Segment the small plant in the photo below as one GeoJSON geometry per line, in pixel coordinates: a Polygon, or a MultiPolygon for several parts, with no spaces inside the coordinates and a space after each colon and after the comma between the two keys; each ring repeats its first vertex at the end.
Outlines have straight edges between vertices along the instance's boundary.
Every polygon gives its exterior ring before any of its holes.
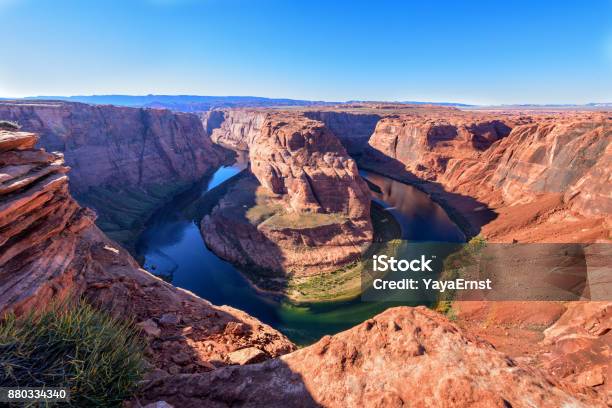
{"type": "Polygon", "coordinates": [[[19,130],[21,127],[18,123],[11,121],[4,120],[0,120],[0,130],[19,130]]]}
{"type": "Polygon", "coordinates": [[[0,387],[66,387],[70,389],[70,406],[83,407],[116,407],[132,395],[136,384],[143,372],[143,346],[132,324],[121,322],[102,312],[95,309],[84,301],[53,304],[45,311],[20,317],[9,313],[0,324],[0,387]]]}

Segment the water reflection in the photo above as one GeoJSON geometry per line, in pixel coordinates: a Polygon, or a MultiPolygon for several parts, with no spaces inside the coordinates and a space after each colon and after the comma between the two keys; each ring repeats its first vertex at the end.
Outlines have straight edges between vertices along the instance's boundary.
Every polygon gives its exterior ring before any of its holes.
{"type": "MultiPolygon", "coordinates": [[[[307,344],[317,340],[323,335],[335,333],[353,326],[397,304],[362,302],[358,299],[351,301],[322,303],[313,305],[299,306],[276,302],[267,297],[260,296],[233,265],[219,258],[205,246],[197,224],[190,213],[190,206],[206,192],[243,170],[248,165],[244,156],[233,165],[219,168],[210,179],[204,181],[189,191],[180,195],[156,213],[139,239],[137,250],[145,268],[163,277],[179,287],[185,288],[218,305],[226,304],[241,309],[283,332],[298,344],[307,344]]],[[[380,193],[373,193],[375,199],[384,201],[401,223],[407,238],[415,240],[460,240],[458,230],[439,206],[431,201],[428,196],[413,188],[375,174],[362,172],[370,181],[380,188],[380,193]]]]}
{"type": "Polygon", "coordinates": [[[378,187],[371,189],[373,197],[387,209],[402,226],[402,239],[413,241],[430,241],[463,242],[465,237],[461,230],[452,222],[445,211],[426,194],[414,187],[375,173],[361,170],[360,174],[368,181],[378,187]]]}

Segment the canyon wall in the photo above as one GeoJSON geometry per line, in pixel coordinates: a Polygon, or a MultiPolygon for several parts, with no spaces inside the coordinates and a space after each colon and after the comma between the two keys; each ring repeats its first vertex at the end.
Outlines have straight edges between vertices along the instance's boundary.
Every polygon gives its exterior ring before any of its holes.
{"type": "Polygon", "coordinates": [[[496,145],[482,157],[481,161],[489,164],[486,169],[481,165],[472,165],[473,169],[464,168],[458,163],[454,163],[445,176],[448,184],[459,185],[465,180],[475,180],[480,178],[492,188],[501,192],[504,203],[518,203],[532,201],[541,193],[555,193],[562,194],[565,202],[570,202],[571,208],[586,216],[612,214],[612,194],[609,189],[611,164],[612,121],[596,117],[567,121],[540,122],[516,127],[508,138],[496,145]]]}
{"type": "Polygon", "coordinates": [[[267,269],[282,277],[285,273],[314,274],[336,269],[358,259],[372,240],[372,225],[370,219],[370,200],[368,187],[359,175],[357,167],[340,143],[323,123],[307,119],[299,114],[269,113],[258,132],[249,140],[250,171],[228,191],[202,223],[202,232],[207,244],[219,255],[242,265],[267,269]]]}
{"type": "Polygon", "coordinates": [[[507,115],[498,120],[491,120],[491,114],[462,114],[443,121],[428,116],[387,118],[380,121],[370,141],[363,164],[418,184],[435,198],[467,220],[467,227],[474,234],[481,233],[500,241],[516,240],[562,242],[592,242],[600,238],[610,239],[610,222],[609,215],[612,210],[612,197],[609,193],[612,131],[610,116],[605,113],[563,113],[555,115],[535,114],[528,115],[507,115]],[[483,216],[488,210],[493,215],[488,218],[483,216]],[[550,218],[550,228],[542,226],[550,218]]]}
{"type": "Polygon", "coordinates": [[[361,154],[366,146],[370,137],[374,131],[377,123],[381,118],[381,114],[369,113],[358,113],[329,110],[324,110],[320,111],[305,111],[304,115],[311,119],[323,122],[337,137],[350,155],[357,156],[361,154]]]}
{"type": "Polygon", "coordinates": [[[507,136],[511,132],[512,120],[483,116],[468,116],[450,112],[443,116],[425,115],[402,115],[383,118],[378,124],[369,141],[366,153],[369,159],[394,160],[402,164],[406,170],[426,180],[437,180],[445,171],[449,160],[454,159],[472,160],[477,158],[480,152],[485,150],[493,143],[507,136]]]}
{"type": "MultiPolygon", "coordinates": [[[[98,307],[124,318],[134,318],[142,332],[150,365],[140,390],[139,400],[126,403],[133,406],[164,400],[181,407],[242,405],[261,406],[376,406],[435,405],[465,407],[482,406],[549,406],[604,407],[609,390],[609,345],[612,334],[609,303],[572,303],[566,313],[546,332],[537,356],[521,354],[513,359],[436,312],[422,308],[393,308],[345,332],[322,338],[317,344],[298,350],[281,334],[238,309],[215,306],[140,269],[128,253],[105,236],[93,223],[95,215],[77,204],[68,192],[69,179],[62,155],[35,148],[36,136],[32,132],[0,131],[0,314],[10,310],[20,313],[44,307],[51,299],[80,294],[98,307]]],[[[323,124],[300,117],[280,116],[267,119],[253,155],[260,169],[245,177],[245,186],[236,190],[248,194],[256,211],[242,215],[251,221],[270,217],[268,210],[282,211],[278,225],[307,222],[318,215],[344,218],[358,224],[368,208],[361,201],[363,183],[354,171],[354,163],[323,124]],[[344,187],[349,194],[321,200],[329,177],[344,187]],[[287,190],[303,196],[295,210],[287,190]],[[283,218],[288,214],[308,214],[307,218],[283,218]]],[[[512,317],[526,309],[533,318],[532,301],[525,309],[510,308],[512,317]]],[[[221,227],[237,219],[229,214],[216,225],[221,227]]],[[[605,155],[595,161],[605,165],[605,155]]],[[[583,174],[597,177],[590,169],[583,174]]]]}
{"type": "Polygon", "coordinates": [[[201,118],[210,135],[213,142],[236,151],[248,151],[250,143],[260,134],[262,126],[267,116],[266,111],[252,110],[226,110],[222,111],[212,111],[201,114],[201,118]]]}
{"type": "MultiPolygon", "coordinates": [[[[247,151],[250,144],[260,132],[264,121],[267,116],[281,113],[283,111],[268,109],[234,109],[203,112],[201,116],[204,127],[211,136],[213,142],[233,150],[247,151]]],[[[357,156],[361,154],[382,115],[383,114],[334,110],[311,110],[305,109],[295,111],[310,119],[322,122],[339,140],[350,155],[357,156]]]]}
{"type": "Polygon", "coordinates": [[[221,162],[223,155],[215,148],[197,116],[192,114],[173,113],[167,110],[141,109],[100,105],[94,106],[77,103],[20,101],[16,102],[0,102],[0,120],[11,120],[19,123],[23,130],[40,133],[40,145],[51,151],[63,152],[67,164],[72,168],[70,188],[79,201],[95,209],[99,214],[98,225],[113,238],[125,244],[132,244],[142,224],[161,203],[200,179],[221,162]]]}
{"type": "Polygon", "coordinates": [[[32,132],[0,131],[0,316],[9,311],[19,314],[43,308],[55,299],[83,296],[96,306],[124,319],[133,318],[141,329],[147,345],[147,356],[153,373],[190,373],[211,370],[217,367],[242,361],[246,352],[262,360],[293,350],[295,346],[280,333],[243,312],[226,306],[218,307],[186,291],[176,288],[141,269],[127,252],[105,236],[95,225],[93,212],[78,205],[68,192],[68,168],[64,166],[62,156],[34,148],[37,138],[32,132]]]}

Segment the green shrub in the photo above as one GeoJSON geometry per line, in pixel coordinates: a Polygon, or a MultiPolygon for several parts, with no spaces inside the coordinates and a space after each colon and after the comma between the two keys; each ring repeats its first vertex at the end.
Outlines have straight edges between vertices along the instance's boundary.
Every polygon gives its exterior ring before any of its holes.
{"type": "Polygon", "coordinates": [[[0,120],[0,130],[19,130],[21,127],[18,123],[10,121],[4,120],[0,120]]]}
{"type": "Polygon", "coordinates": [[[55,304],[40,313],[19,317],[8,314],[0,324],[0,386],[59,387],[70,387],[71,398],[70,405],[80,407],[109,407],[120,406],[121,402],[131,396],[137,382],[141,377],[143,369],[143,345],[131,323],[123,323],[95,309],[83,301],[69,304],[55,304]]]}

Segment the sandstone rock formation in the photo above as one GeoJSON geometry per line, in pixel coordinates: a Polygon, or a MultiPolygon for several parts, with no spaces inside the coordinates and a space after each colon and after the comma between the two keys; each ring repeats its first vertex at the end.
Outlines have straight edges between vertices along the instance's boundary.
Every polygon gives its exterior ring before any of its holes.
{"type": "Polygon", "coordinates": [[[321,122],[310,120],[298,114],[275,113],[267,115],[259,131],[251,133],[248,141],[251,169],[221,200],[216,208],[202,221],[202,232],[207,244],[220,255],[239,264],[264,268],[282,275],[286,273],[313,274],[336,269],[357,259],[372,241],[372,226],[370,220],[370,201],[368,187],[360,177],[356,166],[337,139],[321,122]]]}
{"type": "MultiPolygon", "coordinates": [[[[488,339],[500,349],[546,369],[567,387],[598,394],[605,400],[609,392],[610,348],[602,345],[610,341],[605,330],[612,318],[610,307],[609,252],[605,247],[612,237],[612,197],[610,193],[612,122],[609,113],[588,112],[518,113],[455,113],[442,118],[434,114],[401,116],[382,119],[370,141],[367,153],[361,164],[416,184],[444,206],[470,235],[481,235],[489,242],[602,243],[584,246],[587,281],[583,296],[605,302],[570,303],[552,302],[460,302],[453,304],[453,312],[461,326],[488,339]],[[598,326],[604,328],[599,334],[588,332],[574,324],[566,325],[571,316],[587,316],[591,307],[600,310],[598,326]],[[434,130],[439,123],[455,123],[454,127],[434,130]],[[502,133],[493,118],[501,120],[511,131],[502,126],[502,133]],[[564,336],[556,334],[562,326],[568,329],[564,336]],[[473,129],[486,130],[484,134],[473,133],[473,129]],[[554,323],[554,328],[543,331],[554,323]]],[[[505,281],[521,279],[508,276],[505,281]]]]}
{"type": "Polygon", "coordinates": [[[251,141],[260,134],[262,126],[267,116],[266,111],[256,110],[227,110],[223,111],[213,111],[202,113],[202,120],[213,142],[233,150],[242,151],[248,151],[251,141]]]}
{"type": "Polygon", "coordinates": [[[503,120],[491,120],[491,114],[457,114],[443,122],[456,124],[438,126],[440,119],[421,116],[387,118],[380,121],[370,141],[365,166],[378,166],[379,171],[393,172],[398,178],[404,176],[414,182],[467,221],[464,227],[474,235],[480,233],[498,242],[517,240],[521,242],[594,242],[599,239],[609,239],[611,226],[609,215],[612,210],[612,199],[608,191],[611,160],[612,121],[607,113],[561,113],[554,115],[499,115],[503,120]],[[486,209],[495,212],[486,219],[486,209]]]}
{"type": "Polygon", "coordinates": [[[63,152],[67,164],[72,168],[70,183],[70,188],[79,201],[95,209],[98,213],[98,225],[113,238],[125,244],[132,244],[141,225],[161,203],[200,179],[221,162],[222,156],[213,145],[197,115],[176,113],[165,110],[149,109],[140,109],[102,105],[93,106],[79,103],[27,101],[1,101],[0,106],[0,120],[10,120],[18,122],[23,130],[40,133],[40,145],[51,151],[63,152]]]}
{"type": "Polygon", "coordinates": [[[110,240],[94,225],[94,215],[90,210],[80,207],[69,194],[67,170],[60,154],[53,154],[34,148],[37,138],[35,134],[27,132],[9,132],[0,130],[0,316],[10,310],[20,314],[29,310],[42,308],[52,300],[72,296],[85,296],[92,303],[123,318],[132,317],[138,322],[149,344],[147,351],[153,374],[207,371],[233,362],[232,353],[242,349],[259,350],[258,359],[266,359],[293,350],[294,346],[286,337],[243,312],[226,306],[218,307],[186,291],[176,288],[143,270],[126,251],[110,240]]]}
{"type": "Polygon", "coordinates": [[[545,330],[543,344],[548,351],[540,356],[541,365],[553,375],[558,378],[562,378],[565,384],[574,390],[584,392],[589,389],[593,389],[606,399],[608,403],[612,403],[612,360],[610,356],[612,341],[612,302],[574,302],[567,305],[568,309],[556,323],[545,330]]]}
{"type": "Polygon", "coordinates": [[[481,115],[467,116],[448,111],[443,115],[402,115],[383,118],[378,124],[369,142],[369,147],[366,152],[371,159],[390,160],[395,160],[403,164],[407,170],[426,180],[436,180],[445,173],[447,165],[451,159],[476,159],[479,152],[487,149],[492,143],[509,135],[511,121],[507,119],[481,115]]]}
{"type": "Polygon", "coordinates": [[[321,121],[333,132],[343,145],[349,154],[353,156],[357,156],[361,154],[368,143],[368,141],[374,130],[378,121],[381,119],[381,115],[376,113],[337,111],[339,110],[308,110],[304,112],[305,116],[311,119],[321,121]]]}
{"type": "Polygon", "coordinates": [[[356,406],[379,407],[557,407],[564,406],[587,407],[606,406],[587,397],[577,397],[566,391],[539,370],[522,364],[497,351],[488,343],[463,332],[441,315],[422,307],[414,308],[401,307],[391,309],[345,332],[323,338],[315,344],[277,359],[254,365],[225,367],[209,373],[160,377],[148,383],[143,390],[144,401],[164,400],[176,406],[187,407],[207,406],[212,407],[240,406],[261,407],[335,407],[356,406]]]}
{"type": "Polygon", "coordinates": [[[12,132],[0,130],[0,310],[12,309],[18,311],[27,308],[40,306],[38,302],[46,303],[53,294],[65,294],[75,286],[77,271],[72,267],[78,242],[78,233],[92,225],[94,219],[90,211],[80,208],[68,193],[68,179],[61,155],[34,149],[37,138],[35,134],[27,132],[12,132]]]}

